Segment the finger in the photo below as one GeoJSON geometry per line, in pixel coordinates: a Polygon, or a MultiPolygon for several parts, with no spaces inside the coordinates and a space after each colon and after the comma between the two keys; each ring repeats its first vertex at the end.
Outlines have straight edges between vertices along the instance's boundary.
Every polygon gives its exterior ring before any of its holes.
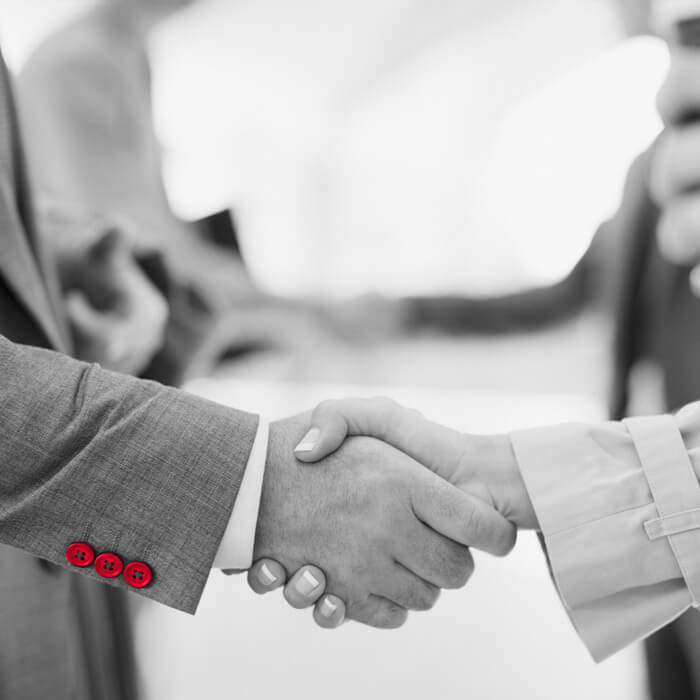
{"type": "Polygon", "coordinates": [[[315,606],[313,615],[314,619],[319,626],[326,629],[333,629],[339,627],[345,620],[346,610],[344,601],[335,595],[325,594],[319,600],[315,606]]]}
{"type": "Polygon", "coordinates": [[[700,196],[693,194],[689,194],[678,197],[662,211],[657,227],[657,238],[660,251],[670,262],[680,265],[691,264],[700,259],[700,196]]]}
{"type": "Polygon", "coordinates": [[[397,562],[394,569],[389,576],[384,577],[383,581],[376,587],[375,593],[385,598],[408,610],[423,611],[430,610],[436,603],[440,594],[440,588],[417,576],[400,563],[397,562]]]}
{"type": "Polygon", "coordinates": [[[312,413],[311,428],[295,451],[297,458],[305,462],[315,462],[336,450],[348,436],[363,435],[377,438],[395,447],[431,469],[448,469],[457,464],[464,450],[464,437],[461,433],[427,420],[417,411],[404,407],[388,398],[379,397],[366,399],[350,399],[322,402],[312,413]]]}
{"type": "Polygon", "coordinates": [[[326,585],[326,578],[324,572],[317,567],[310,565],[306,565],[299,569],[292,577],[286,585],[284,589],[284,596],[288,603],[293,607],[299,609],[307,608],[315,603],[325,591],[326,585]]]}
{"type": "MultiPolygon", "coordinates": [[[[287,577],[287,573],[283,566],[274,560],[270,559],[261,559],[254,563],[248,573],[247,578],[248,584],[253,591],[259,594],[264,594],[272,591],[280,587],[285,584],[287,577]]],[[[229,573],[225,569],[224,573],[229,573]]]]}
{"type": "MultiPolygon", "coordinates": [[[[437,588],[454,589],[462,588],[468,581],[474,572],[475,564],[469,548],[442,536],[430,528],[419,523],[420,531],[413,539],[412,545],[397,555],[397,561],[415,576],[437,588]]],[[[401,603],[404,607],[413,608],[383,591],[378,591],[387,597],[401,603]]]]}
{"type": "Polygon", "coordinates": [[[99,337],[102,333],[104,329],[103,319],[99,311],[95,310],[90,304],[83,292],[73,291],[66,296],[65,303],[69,320],[74,327],[76,331],[85,336],[99,337]]]}
{"type": "Polygon", "coordinates": [[[697,87],[700,82],[700,66],[696,56],[696,51],[679,47],[674,49],[670,69],[657,97],[657,109],[662,119],[666,125],[673,125],[686,122],[689,117],[700,112],[700,97],[697,87]]]}
{"type": "Polygon", "coordinates": [[[412,494],[412,504],[417,517],[434,530],[448,538],[464,545],[471,546],[495,555],[502,556],[510,552],[515,544],[515,527],[494,509],[483,501],[469,495],[428,471],[424,469],[418,483],[412,494]]]}
{"type": "Polygon", "coordinates": [[[111,228],[98,239],[89,249],[88,253],[92,262],[98,263],[102,263],[123,261],[130,257],[130,252],[125,234],[119,228],[111,228]]]}
{"type": "Polygon", "coordinates": [[[408,611],[404,608],[389,600],[380,596],[370,595],[368,599],[360,603],[354,603],[348,606],[346,610],[347,618],[372,627],[383,629],[394,629],[402,626],[407,621],[408,611]]]}
{"type": "Polygon", "coordinates": [[[696,189],[700,184],[700,124],[693,123],[687,126],[669,129],[659,138],[653,149],[650,163],[649,182],[650,193],[655,202],[662,206],[678,195],[696,189]]]}

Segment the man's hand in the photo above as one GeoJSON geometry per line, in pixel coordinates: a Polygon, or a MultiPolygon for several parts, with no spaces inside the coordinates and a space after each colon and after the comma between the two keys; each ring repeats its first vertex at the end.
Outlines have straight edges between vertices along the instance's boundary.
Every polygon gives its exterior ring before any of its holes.
{"type": "Polygon", "coordinates": [[[659,248],[666,258],[675,264],[692,266],[691,285],[696,295],[700,295],[700,269],[697,265],[700,259],[700,51],[672,46],[671,68],[657,99],[659,112],[664,122],[665,128],[651,154],[649,181],[651,195],[661,209],[658,231],[659,248]]]}
{"type": "Polygon", "coordinates": [[[318,468],[310,468],[290,458],[294,448],[308,429],[308,419],[290,419],[272,425],[255,548],[255,558],[276,560],[281,567],[258,579],[259,591],[280,585],[284,573],[295,571],[309,562],[317,566],[317,576],[305,569],[293,578],[286,597],[296,607],[308,606],[326,589],[333,597],[317,604],[316,616],[325,622],[338,613],[337,603],[345,601],[348,618],[379,627],[396,627],[404,622],[408,609],[424,610],[433,607],[440,589],[464,586],[474,567],[468,546],[474,546],[499,555],[507,554],[515,543],[515,528],[486,503],[453,486],[406,455],[381,442],[367,438],[350,438],[318,468]]]}
{"type": "Polygon", "coordinates": [[[65,302],[77,349],[77,356],[81,359],[102,364],[105,368],[136,375],[143,370],[162,345],[168,314],[167,302],[134,261],[126,241],[116,230],[107,234],[72,261],[70,281],[65,286],[65,302]]]}

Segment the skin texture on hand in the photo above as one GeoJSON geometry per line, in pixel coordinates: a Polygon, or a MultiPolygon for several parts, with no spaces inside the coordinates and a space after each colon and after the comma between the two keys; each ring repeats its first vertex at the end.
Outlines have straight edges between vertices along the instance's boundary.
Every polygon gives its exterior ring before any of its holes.
{"type": "MultiPolygon", "coordinates": [[[[404,623],[407,609],[428,610],[436,601],[440,587],[454,588],[464,586],[474,566],[466,545],[477,544],[503,555],[514,545],[514,528],[482,502],[466,495],[390,446],[368,438],[352,438],[316,469],[296,462],[291,453],[308,427],[308,418],[272,424],[254,557],[276,559],[288,573],[312,563],[325,573],[328,592],[346,602],[348,618],[382,627],[393,627],[404,623]]],[[[308,578],[305,587],[322,592],[321,581],[316,589],[308,578]]]]}
{"type": "Polygon", "coordinates": [[[310,429],[295,451],[297,459],[309,463],[318,461],[338,448],[349,435],[369,435],[388,443],[410,456],[458,488],[488,503],[520,529],[538,529],[537,521],[508,436],[503,435],[485,436],[467,435],[430,421],[414,410],[406,408],[387,398],[379,397],[370,399],[352,399],[324,402],[315,409],[310,420],[310,429]]]}

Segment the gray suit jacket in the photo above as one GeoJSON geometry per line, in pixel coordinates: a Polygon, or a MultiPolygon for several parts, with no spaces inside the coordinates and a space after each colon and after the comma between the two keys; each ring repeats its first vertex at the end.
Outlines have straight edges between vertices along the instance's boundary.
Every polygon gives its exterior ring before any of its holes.
{"type": "Polygon", "coordinates": [[[130,697],[133,691],[129,670],[123,603],[113,589],[129,590],[186,612],[194,613],[230,514],[256,431],[258,419],[151,382],[112,373],[69,358],[70,340],[60,313],[55,275],[38,238],[11,97],[1,90],[0,119],[10,120],[16,177],[10,179],[0,167],[0,523],[0,551],[0,697],[20,700],[44,697],[95,700],[130,697]],[[130,588],[122,575],[107,580],[92,566],[77,568],[66,560],[66,547],[77,540],[89,543],[96,552],[115,552],[125,563],[135,560],[146,562],[154,572],[151,584],[143,589],[130,588]]]}

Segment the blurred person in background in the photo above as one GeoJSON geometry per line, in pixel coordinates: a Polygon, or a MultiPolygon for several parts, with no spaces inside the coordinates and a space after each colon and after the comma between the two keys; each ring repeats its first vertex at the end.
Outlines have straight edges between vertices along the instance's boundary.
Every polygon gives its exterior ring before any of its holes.
{"type": "MultiPolygon", "coordinates": [[[[698,355],[700,351],[700,280],[696,266],[700,257],[700,124],[696,121],[700,108],[700,11],[700,6],[694,10],[698,20],[684,23],[668,36],[671,53],[671,69],[658,97],[658,105],[665,127],[658,140],[642,158],[635,181],[629,185],[618,219],[622,233],[628,237],[630,250],[624,275],[624,289],[617,317],[616,380],[612,410],[613,417],[623,415],[635,402],[636,396],[648,389],[634,371],[641,362],[651,361],[661,370],[663,410],[676,410],[700,394],[698,355]]],[[[652,700],[697,700],[700,696],[700,618],[693,610],[653,635],[646,644],[652,700]]]]}
{"type": "MultiPolygon", "coordinates": [[[[153,26],[194,0],[101,0],[80,17],[45,40],[27,61],[17,81],[22,116],[33,137],[28,146],[28,157],[42,197],[40,208],[55,248],[93,244],[100,231],[115,229],[169,301],[169,320],[165,331],[166,345],[147,375],[170,384],[210,370],[219,359],[265,348],[293,349],[336,340],[338,327],[321,304],[288,301],[265,294],[250,280],[239,252],[229,212],[221,212],[195,224],[182,221],[173,212],[167,198],[162,175],[162,155],[153,124],[147,37],[153,26]],[[76,239],[76,231],[82,231],[82,243],[76,239]]],[[[86,347],[92,345],[92,359],[100,359],[99,335],[90,318],[90,305],[78,302],[74,326],[81,329],[86,347]]]]}

